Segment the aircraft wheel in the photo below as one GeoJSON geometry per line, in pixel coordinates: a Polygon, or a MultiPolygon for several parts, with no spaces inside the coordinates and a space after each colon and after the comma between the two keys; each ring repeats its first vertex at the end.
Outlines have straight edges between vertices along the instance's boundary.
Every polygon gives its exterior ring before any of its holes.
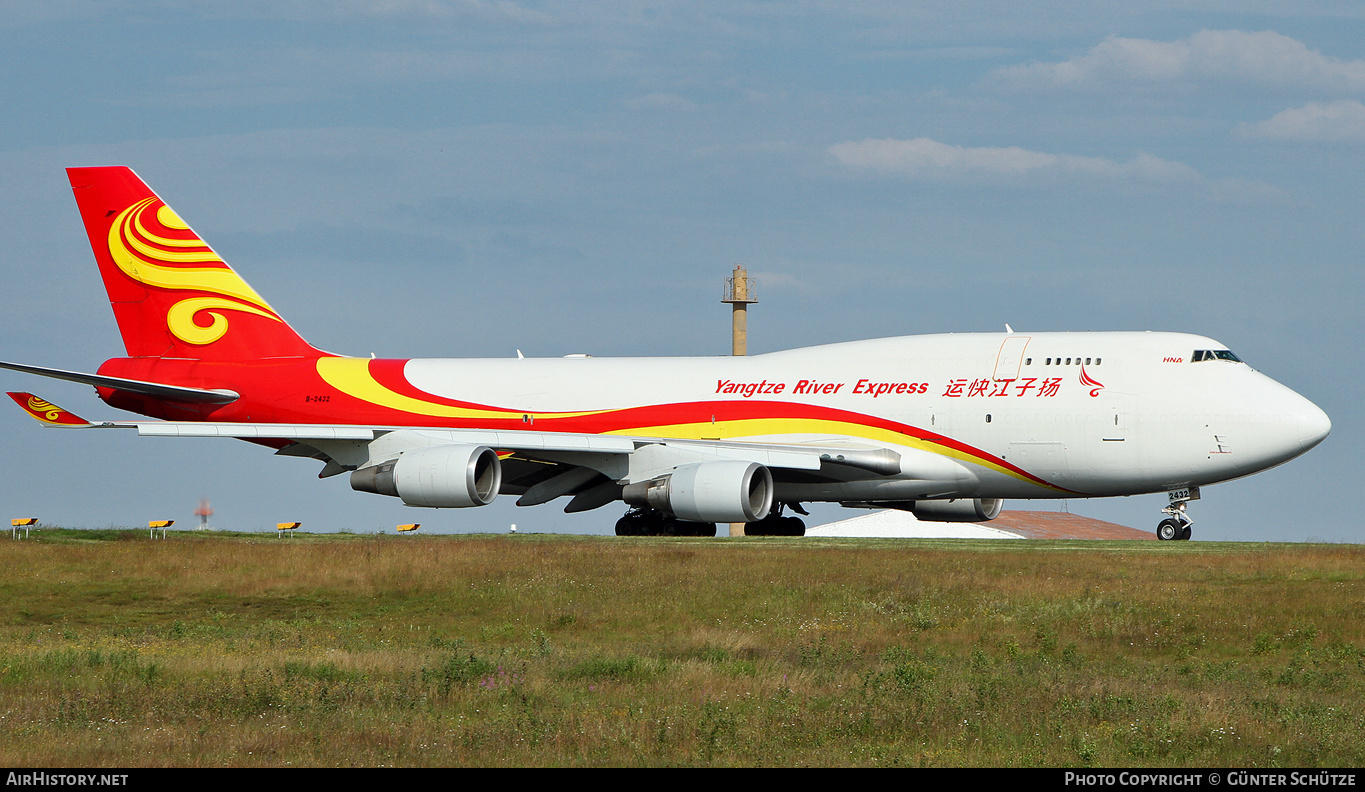
{"type": "Polygon", "coordinates": [[[745,536],[804,536],[805,523],[797,517],[781,517],[775,513],[771,513],[761,520],[747,523],[745,529],[745,536]]]}
{"type": "Polygon", "coordinates": [[[1190,540],[1192,535],[1192,530],[1190,525],[1186,525],[1181,528],[1179,539],[1182,540],[1190,540]]]}
{"type": "Polygon", "coordinates": [[[1156,533],[1159,540],[1176,540],[1182,538],[1182,526],[1176,519],[1167,519],[1160,522],[1157,528],[1156,533]]]}
{"type": "Polygon", "coordinates": [[[615,528],[617,536],[649,536],[664,535],[664,530],[673,523],[671,519],[654,510],[632,509],[617,521],[615,528]]]}
{"type": "Polygon", "coordinates": [[[690,537],[712,537],[716,535],[716,523],[690,522],[676,521],[676,535],[690,537]]]}

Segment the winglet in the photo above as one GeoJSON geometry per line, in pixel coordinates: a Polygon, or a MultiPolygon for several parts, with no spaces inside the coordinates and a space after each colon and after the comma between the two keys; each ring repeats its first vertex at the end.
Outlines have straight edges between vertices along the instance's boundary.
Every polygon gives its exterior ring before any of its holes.
{"type": "Polygon", "coordinates": [[[45,425],[69,427],[77,427],[92,426],[89,422],[51,403],[32,394],[24,392],[7,392],[10,397],[31,416],[45,425]]]}

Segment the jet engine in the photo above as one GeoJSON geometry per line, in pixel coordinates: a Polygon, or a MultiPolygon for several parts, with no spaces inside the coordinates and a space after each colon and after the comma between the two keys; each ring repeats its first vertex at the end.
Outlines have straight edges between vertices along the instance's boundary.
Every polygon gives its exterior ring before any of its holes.
{"type": "Polygon", "coordinates": [[[1003,501],[995,498],[978,499],[922,500],[916,501],[910,509],[917,519],[944,522],[982,522],[991,520],[999,515],[1003,501]]]}
{"type": "Polygon", "coordinates": [[[673,515],[681,521],[706,523],[723,522],[749,522],[759,520],[767,516],[773,501],[773,479],[768,469],[757,463],[738,460],[727,460],[688,464],[677,467],[671,473],[645,481],[624,486],[623,498],[629,505],[649,508],[673,515]]]}
{"type": "Polygon", "coordinates": [[[485,446],[446,445],[423,448],[403,453],[397,459],[354,471],[351,475],[351,485],[354,490],[399,497],[405,504],[412,506],[456,508],[488,505],[499,492],[501,480],[501,465],[496,452],[485,446]]]}

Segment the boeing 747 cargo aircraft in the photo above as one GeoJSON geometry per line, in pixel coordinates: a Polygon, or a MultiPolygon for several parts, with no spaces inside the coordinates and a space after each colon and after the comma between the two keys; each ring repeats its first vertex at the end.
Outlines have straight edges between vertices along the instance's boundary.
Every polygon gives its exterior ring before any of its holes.
{"type": "Polygon", "coordinates": [[[9,394],[35,418],[58,427],[131,429],[145,436],[237,438],[322,463],[321,478],[346,473],[354,490],[395,497],[414,507],[482,507],[504,493],[529,506],[567,497],[566,512],[584,511],[623,501],[628,510],[615,526],[619,535],[714,535],[716,522],[745,522],[749,534],[802,534],[805,502],[902,509],[931,520],[986,521],[998,515],[1003,499],[1089,498],[1167,492],[1171,497],[1156,532],[1162,540],[1191,537],[1186,505],[1206,486],[1256,473],[1301,455],[1327,437],[1331,421],[1315,404],[1253,369],[1213,338],[1168,332],[1002,333],[926,335],[847,342],[744,357],[493,359],[372,359],[329,354],[310,345],[132,172],[125,167],[69,168],[68,174],[127,352],[91,374],[9,363],[0,367],[92,385],[105,403],[155,420],[86,421],[26,392],[9,394]]]}

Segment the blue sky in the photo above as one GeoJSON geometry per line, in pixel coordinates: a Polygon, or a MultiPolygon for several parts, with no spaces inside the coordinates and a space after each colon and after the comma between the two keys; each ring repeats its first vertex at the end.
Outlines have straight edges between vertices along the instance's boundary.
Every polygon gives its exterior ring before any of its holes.
{"type": "MultiPolygon", "coordinates": [[[[444,2],[56,2],[0,4],[0,112],[1,359],[86,370],[123,353],[62,168],[123,163],[135,169],[310,341],[334,352],[388,356],[694,355],[728,352],[728,308],[718,303],[723,280],[738,261],[758,276],[761,302],[751,314],[750,352],[893,334],[1014,330],[1179,330],[1209,335],[1326,409],[1334,434],[1302,459],[1248,479],[1208,488],[1192,508],[1198,539],[1365,540],[1350,494],[1359,487],[1361,353],[1358,348],[1365,148],[1365,6],[1352,2],[913,4],[898,3],[444,2]]],[[[317,462],[276,458],[244,443],[142,439],[123,433],[42,431],[16,410],[0,423],[0,441],[12,460],[0,500],[13,515],[94,527],[168,517],[190,522],[199,497],[210,497],[223,527],[258,530],[288,519],[316,529],[374,530],[416,520],[435,530],[610,531],[615,509],[567,517],[554,506],[422,512],[315,477],[317,462]]],[[[5,373],[5,389],[33,390],[89,418],[114,417],[86,387],[5,373]]],[[[1069,503],[1070,510],[1147,529],[1155,525],[1163,496],[1069,503]]]]}

